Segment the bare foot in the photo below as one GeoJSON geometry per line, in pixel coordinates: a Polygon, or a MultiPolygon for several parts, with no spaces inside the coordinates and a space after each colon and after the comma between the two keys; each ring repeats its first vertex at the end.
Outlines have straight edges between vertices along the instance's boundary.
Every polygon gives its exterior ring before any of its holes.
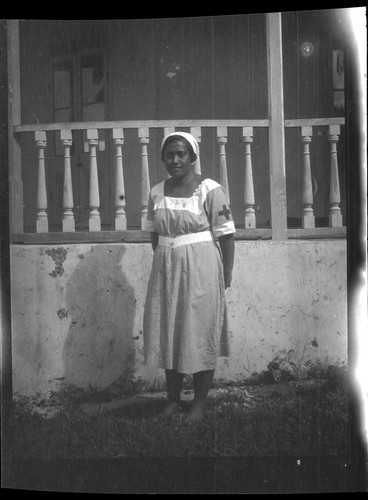
{"type": "Polygon", "coordinates": [[[160,419],[168,417],[172,415],[179,409],[179,402],[170,402],[172,403],[168,403],[160,414],[159,417],[160,419]]]}
{"type": "Polygon", "coordinates": [[[203,417],[204,416],[203,407],[201,406],[192,406],[192,407],[184,421],[186,423],[196,423],[200,421],[203,417]]]}

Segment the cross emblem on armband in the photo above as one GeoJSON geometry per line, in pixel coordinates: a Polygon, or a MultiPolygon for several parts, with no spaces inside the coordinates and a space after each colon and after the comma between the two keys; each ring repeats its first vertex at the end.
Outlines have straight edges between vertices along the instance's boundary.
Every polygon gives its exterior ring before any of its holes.
{"type": "Polygon", "coordinates": [[[229,214],[232,212],[225,206],[227,205],[223,205],[223,207],[222,211],[219,211],[218,214],[219,216],[223,215],[228,220],[230,220],[229,214]]]}

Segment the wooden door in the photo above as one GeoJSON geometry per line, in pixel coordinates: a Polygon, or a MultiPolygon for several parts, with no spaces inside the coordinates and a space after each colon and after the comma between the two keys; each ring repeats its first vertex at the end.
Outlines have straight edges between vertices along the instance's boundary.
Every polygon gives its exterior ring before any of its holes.
{"type": "MultiPolygon", "coordinates": [[[[107,114],[107,104],[106,63],[103,51],[89,51],[88,54],[81,54],[59,58],[53,61],[51,75],[53,122],[105,121],[107,114]]],[[[75,221],[76,231],[83,230],[88,230],[89,208],[89,151],[85,131],[79,130],[74,130],[71,152],[71,162],[75,221]]],[[[50,210],[51,228],[57,230],[61,227],[63,208],[64,150],[61,142],[59,133],[55,133],[53,143],[50,148],[51,181],[50,202],[50,210]]],[[[109,159],[109,149],[107,145],[107,133],[103,130],[99,130],[99,146],[97,150],[101,222],[103,227],[108,228],[112,222],[111,169],[109,159]]]]}

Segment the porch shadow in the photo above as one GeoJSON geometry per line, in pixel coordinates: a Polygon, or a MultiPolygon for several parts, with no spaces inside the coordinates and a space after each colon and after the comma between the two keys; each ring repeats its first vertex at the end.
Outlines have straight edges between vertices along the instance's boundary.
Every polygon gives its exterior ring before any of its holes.
{"type": "Polygon", "coordinates": [[[87,252],[78,254],[79,262],[67,283],[65,292],[67,313],[70,320],[70,326],[64,345],[63,359],[65,371],[63,384],[84,389],[97,390],[106,388],[113,383],[132,376],[135,362],[135,351],[133,331],[136,309],[136,300],[134,290],[123,272],[125,248],[120,245],[95,245],[87,252]]]}

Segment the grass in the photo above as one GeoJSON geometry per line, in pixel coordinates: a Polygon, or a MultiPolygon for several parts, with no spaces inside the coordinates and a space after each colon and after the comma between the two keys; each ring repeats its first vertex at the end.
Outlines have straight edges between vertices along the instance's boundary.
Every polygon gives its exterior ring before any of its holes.
{"type": "Polygon", "coordinates": [[[209,400],[205,417],[199,424],[186,425],[182,422],[190,401],[183,401],[181,411],[168,419],[162,420],[156,418],[165,403],[163,397],[140,398],[108,412],[88,414],[78,404],[67,404],[50,419],[33,413],[25,401],[16,404],[3,439],[3,455],[9,459],[91,459],[114,458],[175,457],[236,457],[342,455],[347,453],[349,436],[347,395],[345,391],[318,381],[299,383],[291,381],[286,383],[231,387],[219,387],[209,400]]]}
{"type": "Polygon", "coordinates": [[[365,459],[350,459],[363,453],[351,453],[348,385],[344,377],[336,376],[320,379],[299,381],[290,379],[275,381],[269,378],[257,383],[218,386],[211,391],[205,417],[199,424],[185,425],[183,421],[193,395],[188,384],[185,388],[181,410],[166,420],[156,419],[165,403],[164,393],[145,394],[137,390],[113,395],[106,392],[70,390],[37,402],[37,407],[44,414],[35,413],[35,401],[19,400],[13,407],[9,418],[3,418],[2,460],[2,488],[37,491],[104,493],[302,493],[366,491],[365,459]]]}

